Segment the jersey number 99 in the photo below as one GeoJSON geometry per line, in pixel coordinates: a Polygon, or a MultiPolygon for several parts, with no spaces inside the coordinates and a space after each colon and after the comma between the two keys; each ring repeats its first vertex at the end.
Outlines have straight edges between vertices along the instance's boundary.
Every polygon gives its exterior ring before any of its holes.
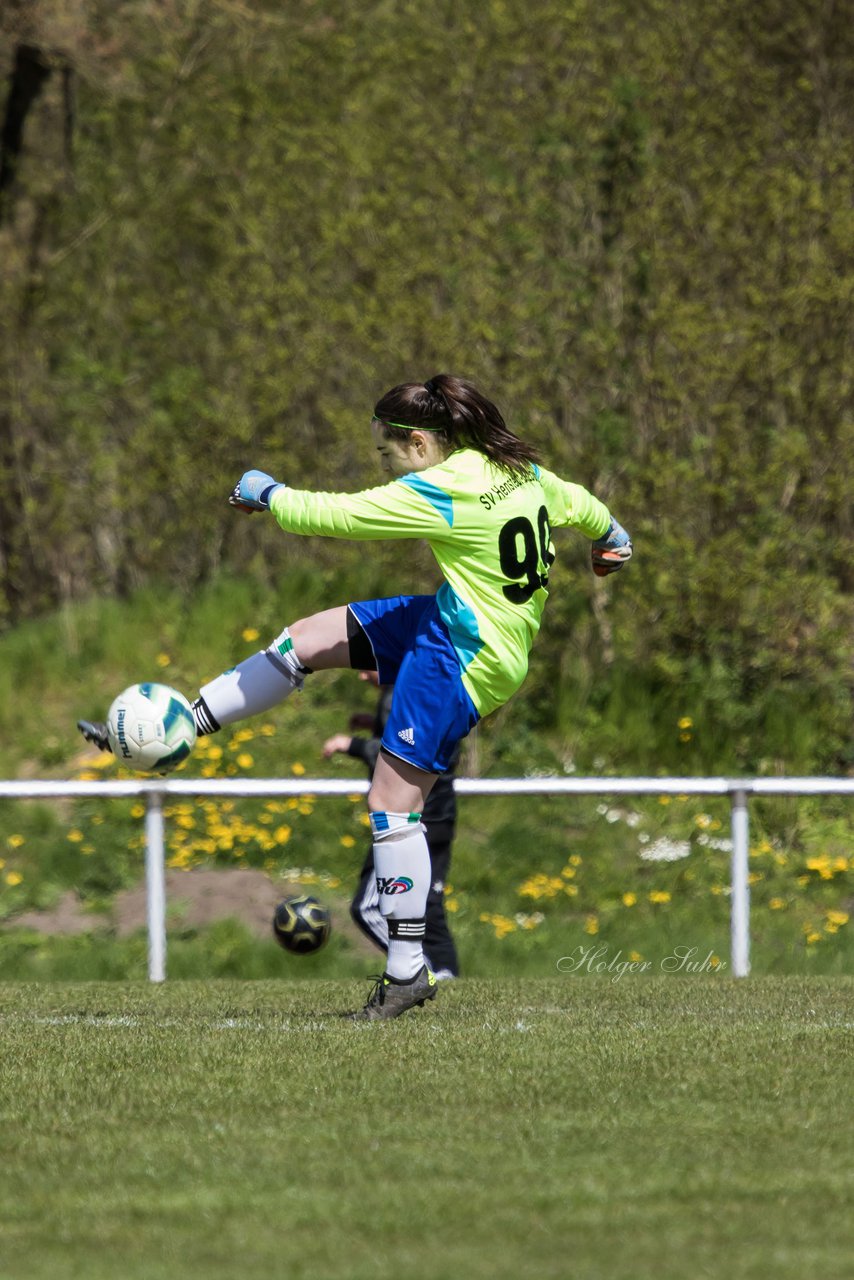
{"type": "Polygon", "coordinates": [[[538,589],[547,587],[548,580],[548,569],[555,557],[550,551],[550,528],[546,506],[541,506],[538,512],[536,533],[529,518],[521,516],[511,519],[501,529],[498,541],[500,565],[503,573],[510,579],[516,580],[503,587],[503,594],[513,604],[525,604],[538,589]]]}

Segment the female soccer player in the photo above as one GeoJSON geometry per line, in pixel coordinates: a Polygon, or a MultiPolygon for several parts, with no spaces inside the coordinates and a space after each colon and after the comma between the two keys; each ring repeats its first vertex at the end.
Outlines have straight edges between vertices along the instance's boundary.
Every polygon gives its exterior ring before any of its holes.
{"type": "Polygon", "coordinates": [[[352,602],[293,622],[264,650],[203,686],[193,710],[202,734],[278,705],[314,671],[337,668],[377,669],[380,682],[396,688],[368,798],[379,899],[389,930],[387,969],[356,1019],[392,1018],[436,995],[436,983],[423,958],[424,917],[430,881],[430,860],[420,813],[437,776],[447,769],[455,746],[482,717],[504,704],[523,682],[547,596],[548,571],[555,557],[550,532],[556,526],[575,527],[592,540],[593,571],[602,576],[620,568],[633,554],[629,536],[594,495],[538,466],[536,451],[510,431],[497,407],[468,381],[442,373],[423,383],[404,383],[387,392],[376,404],[370,430],[384,470],[394,478],[391,483],[349,495],[294,490],[260,470],[246,471],[228,501],[245,512],[269,510],[285,532],[362,540],[426,538],[446,579],[436,594],[352,602]]]}

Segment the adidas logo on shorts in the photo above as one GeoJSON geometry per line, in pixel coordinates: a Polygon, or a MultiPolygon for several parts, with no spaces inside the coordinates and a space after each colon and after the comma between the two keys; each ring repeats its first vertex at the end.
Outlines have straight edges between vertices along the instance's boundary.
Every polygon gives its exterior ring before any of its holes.
{"type": "Polygon", "coordinates": [[[397,735],[400,739],[410,745],[414,745],[414,729],[411,727],[399,731],[397,735]]]}

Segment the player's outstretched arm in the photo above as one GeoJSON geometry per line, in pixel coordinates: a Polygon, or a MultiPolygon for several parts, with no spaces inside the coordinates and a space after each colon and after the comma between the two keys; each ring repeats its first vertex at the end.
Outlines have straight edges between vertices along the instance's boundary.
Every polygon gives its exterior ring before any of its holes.
{"type": "Polygon", "coordinates": [[[592,543],[591,550],[593,572],[598,576],[605,576],[619,570],[632,556],[632,542],[626,530],[612,517],[608,531],[592,543]]]}

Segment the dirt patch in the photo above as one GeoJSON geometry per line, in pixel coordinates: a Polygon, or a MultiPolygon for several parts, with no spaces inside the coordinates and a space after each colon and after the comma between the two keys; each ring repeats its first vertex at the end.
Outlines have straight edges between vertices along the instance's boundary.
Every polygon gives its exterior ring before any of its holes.
{"type": "MultiPolygon", "coordinates": [[[[275,905],[290,892],[296,892],[299,886],[281,881],[274,882],[262,871],[250,868],[228,869],[197,868],[187,871],[168,870],[166,874],[167,923],[169,928],[202,928],[227,917],[241,921],[258,937],[269,937],[275,905]]],[[[147,924],[146,889],[143,884],[117,894],[108,913],[98,914],[88,911],[74,891],[68,891],[52,910],[26,912],[5,922],[3,928],[27,928],[49,934],[74,935],[105,928],[115,931],[119,937],[126,937],[147,924]]],[[[344,923],[341,910],[334,910],[334,924],[344,923]]]]}
{"type": "Polygon", "coordinates": [[[53,909],[40,911],[36,910],[26,912],[5,921],[0,925],[3,929],[22,928],[50,934],[76,935],[103,928],[109,923],[108,918],[103,915],[88,912],[74,891],[68,890],[53,909]]]}

